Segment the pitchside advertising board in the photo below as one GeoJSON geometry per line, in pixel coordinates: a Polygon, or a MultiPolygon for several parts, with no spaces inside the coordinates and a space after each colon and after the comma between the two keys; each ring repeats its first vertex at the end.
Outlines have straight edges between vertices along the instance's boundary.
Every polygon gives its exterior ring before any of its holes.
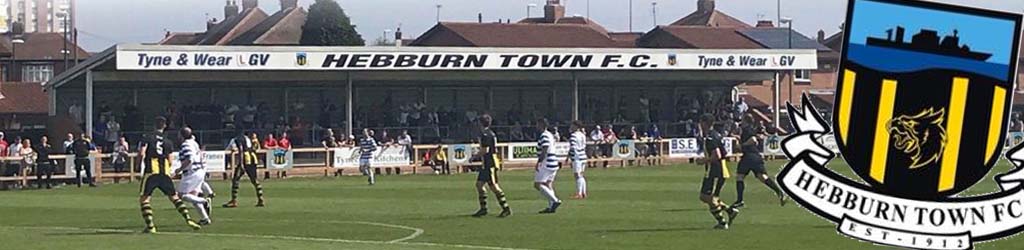
{"type": "MultiPolygon", "coordinates": [[[[411,161],[410,157],[403,146],[383,146],[377,148],[377,152],[373,152],[373,156],[371,163],[371,167],[395,167],[408,166],[411,161]]],[[[342,147],[334,149],[333,156],[332,167],[337,168],[354,168],[359,167],[361,153],[359,148],[342,147]]]]}
{"type": "MultiPolygon", "coordinates": [[[[507,161],[536,161],[538,158],[538,149],[536,143],[509,143],[507,147],[508,153],[507,161]]],[[[571,145],[567,142],[556,142],[554,145],[554,154],[563,158],[567,156],[571,145]]]]}
{"type": "Polygon", "coordinates": [[[508,49],[497,48],[449,49],[405,47],[397,48],[331,47],[321,48],[287,47],[271,47],[262,51],[257,47],[224,47],[123,45],[117,47],[117,70],[124,70],[367,70],[804,70],[817,68],[816,50],[680,50],[646,49],[591,50],[583,49],[528,49],[524,48],[508,49]]]}
{"type": "MultiPolygon", "coordinates": [[[[226,151],[202,151],[205,161],[205,167],[207,172],[222,172],[226,171],[226,151]]],[[[181,166],[180,160],[179,160],[177,151],[171,154],[171,167],[172,173],[178,170],[181,166]]]]}

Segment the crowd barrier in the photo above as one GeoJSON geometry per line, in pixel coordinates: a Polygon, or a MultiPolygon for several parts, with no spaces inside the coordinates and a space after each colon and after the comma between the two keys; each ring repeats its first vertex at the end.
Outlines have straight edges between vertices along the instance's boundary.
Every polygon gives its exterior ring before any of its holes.
{"type": "MultiPolygon", "coordinates": [[[[696,138],[672,138],[656,140],[621,140],[613,144],[588,144],[589,161],[593,167],[600,164],[604,166],[655,165],[667,163],[691,162],[703,157],[702,143],[696,138]]],[[[293,175],[342,175],[346,173],[355,174],[359,164],[360,152],[358,147],[319,148],[299,148],[288,150],[258,150],[262,178],[282,177],[293,175]]],[[[384,145],[373,154],[372,165],[375,171],[382,174],[431,173],[441,166],[428,166],[425,155],[435,156],[440,149],[447,155],[445,163],[457,172],[465,172],[481,165],[481,160],[474,157],[479,150],[479,144],[446,144],[442,145],[415,145],[409,148],[399,145],[384,145]]],[[[110,161],[112,154],[94,153],[90,157],[94,177],[98,180],[118,182],[124,180],[130,182],[139,180],[142,176],[138,154],[130,153],[125,168],[118,172],[110,161]]],[[[536,142],[498,143],[498,154],[505,168],[532,168],[537,161],[536,142]]],[[[233,170],[240,162],[240,153],[221,150],[205,151],[204,160],[210,176],[228,179],[233,170]]],[[[0,157],[0,182],[27,185],[36,178],[32,169],[23,167],[12,169],[23,158],[17,157],[0,157]]],[[[75,178],[72,155],[50,155],[57,164],[54,179],[71,180],[75,178]]],[[[763,143],[765,157],[784,157],[781,147],[783,136],[768,136],[763,143]]],[[[728,137],[723,140],[727,157],[735,160],[740,157],[738,138],[728,137]]],[[[1024,133],[1016,132],[1007,134],[1006,148],[1024,142],[1024,133]]],[[[555,153],[566,160],[569,148],[568,142],[555,142],[555,153]]],[[[833,136],[819,138],[820,143],[838,153],[838,147],[833,136]]],[[[172,156],[172,171],[179,168],[176,152],[172,156]]]]}

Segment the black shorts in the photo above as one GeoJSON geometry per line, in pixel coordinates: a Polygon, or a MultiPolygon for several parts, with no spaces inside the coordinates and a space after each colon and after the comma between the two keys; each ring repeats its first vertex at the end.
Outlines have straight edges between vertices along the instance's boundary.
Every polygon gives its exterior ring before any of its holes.
{"type": "Polygon", "coordinates": [[[739,163],[737,169],[737,174],[744,175],[748,175],[751,171],[758,175],[763,174],[767,174],[765,167],[764,161],[759,159],[749,159],[743,158],[739,163]]]}
{"type": "Polygon", "coordinates": [[[161,174],[153,174],[146,177],[143,181],[141,185],[142,188],[141,193],[142,196],[152,196],[153,192],[158,189],[166,196],[176,195],[177,193],[175,189],[174,184],[170,176],[161,174]]]}
{"type": "Polygon", "coordinates": [[[701,195],[719,196],[722,189],[725,183],[725,179],[716,177],[705,177],[702,184],[701,191],[701,195]]]}
{"type": "Polygon", "coordinates": [[[484,182],[490,184],[498,184],[498,174],[497,169],[490,167],[485,166],[478,169],[478,173],[477,182],[484,182]]]}

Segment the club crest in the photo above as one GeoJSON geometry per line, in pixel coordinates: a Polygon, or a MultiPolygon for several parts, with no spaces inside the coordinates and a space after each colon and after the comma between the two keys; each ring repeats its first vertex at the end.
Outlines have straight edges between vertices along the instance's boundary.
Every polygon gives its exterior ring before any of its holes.
{"type": "Polygon", "coordinates": [[[971,249],[974,242],[998,239],[1016,234],[1024,227],[1024,214],[1007,212],[1022,206],[1024,171],[1019,171],[1024,159],[1023,145],[1010,150],[1005,155],[1018,169],[995,177],[1002,191],[982,196],[966,196],[961,193],[985,179],[1004,153],[1021,37],[1021,15],[920,1],[874,0],[850,0],[832,120],[829,124],[805,96],[801,109],[789,105],[790,119],[796,132],[782,141],[782,149],[791,160],[777,178],[784,190],[805,208],[838,224],[838,231],[846,236],[878,244],[921,249],[971,249]],[[844,164],[828,164],[836,155],[821,144],[819,139],[833,134],[841,157],[860,180],[851,179],[834,172],[844,164]]]}

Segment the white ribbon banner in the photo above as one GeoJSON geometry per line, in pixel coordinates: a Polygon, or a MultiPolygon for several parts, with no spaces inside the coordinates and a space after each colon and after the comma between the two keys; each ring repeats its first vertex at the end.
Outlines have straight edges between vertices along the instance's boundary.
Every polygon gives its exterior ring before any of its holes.
{"type": "MultiPolygon", "coordinates": [[[[380,147],[373,154],[371,161],[371,167],[394,167],[407,166],[411,163],[410,158],[404,147],[395,145],[396,146],[388,146],[380,147]]],[[[332,168],[355,168],[359,167],[360,153],[360,148],[341,147],[343,148],[335,148],[332,163],[332,168]]]]}
{"type": "Polygon", "coordinates": [[[838,231],[850,237],[879,244],[908,248],[941,250],[952,249],[971,249],[974,242],[991,240],[1014,235],[1024,229],[1024,194],[1021,183],[1024,179],[1024,171],[1020,168],[1024,162],[1024,145],[1018,145],[1008,152],[1008,159],[1015,167],[1013,171],[995,177],[1002,191],[993,194],[971,197],[955,197],[939,201],[906,199],[875,192],[870,187],[837,174],[827,168],[827,163],[836,156],[831,149],[820,143],[822,137],[830,134],[831,130],[805,96],[802,111],[790,105],[789,110],[796,133],[783,141],[783,150],[791,160],[776,178],[785,192],[801,205],[813,212],[838,224],[838,231]]]}

